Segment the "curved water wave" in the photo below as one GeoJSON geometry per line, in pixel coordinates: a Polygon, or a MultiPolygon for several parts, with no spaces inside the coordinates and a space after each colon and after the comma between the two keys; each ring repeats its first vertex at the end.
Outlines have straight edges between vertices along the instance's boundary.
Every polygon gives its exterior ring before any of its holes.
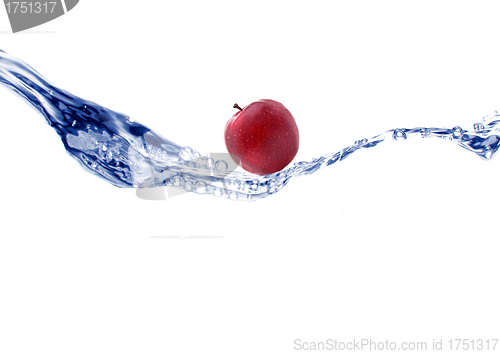
{"type": "Polygon", "coordinates": [[[20,60],[0,50],[0,82],[36,109],[59,135],[67,152],[84,167],[103,179],[118,187],[147,188],[164,186],[173,187],[199,194],[209,194],[234,200],[257,200],[276,193],[284,187],[292,177],[311,174],[346,158],[356,151],[374,147],[385,141],[398,141],[414,138],[439,138],[449,140],[487,160],[492,158],[498,151],[500,139],[500,116],[497,112],[475,124],[471,130],[458,126],[451,128],[430,128],[422,127],[410,129],[400,128],[389,130],[370,139],[362,139],[339,151],[306,161],[299,162],[280,172],[264,176],[259,176],[234,170],[236,166],[228,154],[213,154],[203,155],[189,147],[176,144],[127,116],[86,100],[77,97],[51,84],[32,68],[20,60]]]}

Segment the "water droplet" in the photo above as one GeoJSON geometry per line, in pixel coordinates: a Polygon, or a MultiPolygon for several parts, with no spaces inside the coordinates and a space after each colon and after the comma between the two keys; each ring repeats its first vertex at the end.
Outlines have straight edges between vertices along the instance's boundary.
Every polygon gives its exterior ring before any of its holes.
{"type": "Polygon", "coordinates": [[[235,187],[239,190],[243,190],[245,186],[245,185],[242,181],[238,180],[235,180],[235,187]]]}
{"type": "Polygon", "coordinates": [[[426,137],[429,136],[430,132],[431,131],[427,128],[421,128],[420,131],[420,133],[422,137],[426,137]]]}
{"type": "Polygon", "coordinates": [[[259,180],[255,179],[251,181],[249,187],[250,190],[254,191],[258,190],[259,186],[259,180]]]}
{"type": "Polygon", "coordinates": [[[206,161],[204,157],[202,156],[198,156],[200,157],[197,157],[196,161],[199,165],[204,166],[205,166],[206,161]]]}
{"type": "Polygon", "coordinates": [[[476,123],[475,125],[474,123],[474,129],[476,133],[480,133],[484,131],[484,125],[480,123],[476,123]]]}
{"type": "Polygon", "coordinates": [[[72,127],[74,127],[76,125],[76,121],[75,119],[72,123],[72,127]]]}
{"type": "Polygon", "coordinates": [[[196,189],[198,193],[205,193],[207,190],[207,185],[206,183],[202,181],[197,181],[195,185],[195,189],[196,189]]]}
{"type": "Polygon", "coordinates": [[[491,159],[492,155],[493,157],[493,152],[489,146],[484,149],[484,157],[487,159],[491,159]]]}
{"type": "Polygon", "coordinates": [[[273,179],[268,182],[268,188],[267,192],[270,194],[277,192],[278,188],[278,183],[276,179],[273,179]]]}
{"type": "Polygon", "coordinates": [[[494,114],[497,115],[498,113],[497,109],[496,111],[495,109],[494,114]]]}
{"type": "Polygon", "coordinates": [[[171,179],[171,182],[174,187],[175,186],[180,186],[182,184],[183,180],[181,177],[177,176],[176,176],[171,179]]]}
{"type": "Polygon", "coordinates": [[[214,195],[218,197],[220,197],[222,194],[222,190],[219,188],[215,188],[213,192],[214,195]]]}
{"type": "Polygon", "coordinates": [[[461,137],[464,133],[463,129],[461,127],[457,126],[453,128],[452,131],[453,138],[457,139],[461,137]]]}
{"type": "Polygon", "coordinates": [[[233,200],[237,200],[238,198],[238,194],[236,192],[232,191],[230,192],[229,193],[229,199],[233,200]]]}
{"type": "Polygon", "coordinates": [[[182,160],[187,161],[191,161],[192,159],[191,152],[192,154],[192,149],[189,147],[183,147],[179,153],[179,156],[182,160]]]}
{"type": "Polygon", "coordinates": [[[279,180],[283,180],[286,176],[286,172],[282,172],[284,171],[280,172],[276,175],[277,180],[278,179],[279,180]]]}
{"type": "Polygon", "coordinates": [[[189,191],[193,189],[193,184],[194,184],[192,180],[186,178],[185,181],[184,185],[184,189],[189,191]]]}
{"type": "Polygon", "coordinates": [[[218,160],[215,164],[215,169],[220,172],[223,172],[227,170],[228,168],[228,164],[223,160],[218,160]]]}
{"type": "Polygon", "coordinates": [[[404,140],[408,137],[407,136],[404,130],[400,129],[395,129],[393,135],[393,139],[398,140],[396,141],[404,140]]]}
{"type": "Polygon", "coordinates": [[[103,151],[107,151],[107,145],[105,144],[103,144],[102,149],[103,151]]]}

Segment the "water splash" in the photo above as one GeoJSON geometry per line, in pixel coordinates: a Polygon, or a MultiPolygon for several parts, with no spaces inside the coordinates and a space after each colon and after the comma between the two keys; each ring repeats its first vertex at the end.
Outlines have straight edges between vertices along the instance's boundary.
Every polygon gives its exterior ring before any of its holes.
{"type": "Polygon", "coordinates": [[[144,188],[166,186],[175,187],[199,194],[208,194],[233,200],[257,200],[279,192],[293,177],[311,174],[346,158],[356,151],[374,147],[385,141],[401,141],[413,138],[437,138],[449,140],[487,160],[492,158],[498,151],[500,139],[500,115],[496,111],[492,116],[484,117],[482,122],[474,124],[471,130],[458,126],[451,128],[432,128],[420,127],[411,129],[401,128],[393,129],[368,139],[362,139],[339,151],[306,161],[301,161],[282,171],[265,176],[258,176],[242,172],[229,170],[230,161],[216,160],[203,155],[189,147],[178,145],[129,117],[73,95],[51,84],[27,64],[0,50],[0,82],[36,109],[59,135],[67,152],[89,171],[118,187],[144,188]]]}

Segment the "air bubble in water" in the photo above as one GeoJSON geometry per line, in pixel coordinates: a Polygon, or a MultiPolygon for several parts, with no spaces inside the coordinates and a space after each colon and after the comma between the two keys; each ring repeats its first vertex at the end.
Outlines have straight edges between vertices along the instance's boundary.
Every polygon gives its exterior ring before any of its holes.
{"type": "Polygon", "coordinates": [[[282,172],[284,171],[280,172],[276,175],[276,178],[281,181],[285,179],[286,177],[286,172],[282,172]]]}
{"type": "Polygon", "coordinates": [[[397,140],[397,141],[401,140],[405,140],[407,137],[407,136],[404,130],[400,129],[395,129],[393,135],[393,139],[397,140]]]}
{"type": "Polygon", "coordinates": [[[237,180],[236,179],[235,184],[236,188],[239,190],[244,190],[245,185],[243,181],[237,180]]]}
{"type": "Polygon", "coordinates": [[[268,192],[269,194],[273,194],[277,192],[278,189],[274,186],[268,188],[268,192]]]}
{"type": "Polygon", "coordinates": [[[259,187],[259,180],[255,179],[250,182],[250,184],[249,189],[253,191],[257,191],[257,190],[259,187]]]}
{"type": "Polygon", "coordinates": [[[227,170],[228,168],[228,164],[223,160],[218,160],[215,164],[215,169],[220,172],[223,172],[227,170]]]}
{"type": "Polygon", "coordinates": [[[421,128],[420,131],[420,133],[422,137],[426,137],[429,136],[430,132],[431,131],[427,128],[421,128]]]}
{"type": "Polygon", "coordinates": [[[452,129],[452,134],[455,139],[457,139],[461,137],[464,133],[463,129],[461,127],[457,126],[452,129]]]}
{"type": "Polygon", "coordinates": [[[484,156],[486,159],[490,159],[493,155],[493,151],[488,147],[486,147],[484,152],[484,156]]]}
{"type": "Polygon", "coordinates": [[[485,129],[483,124],[477,123],[475,124],[474,125],[474,129],[476,133],[479,133],[484,132],[484,128],[485,129]]]}
{"type": "Polygon", "coordinates": [[[194,151],[194,149],[192,153],[191,156],[192,154],[192,159],[195,160],[196,160],[201,157],[203,160],[203,156],[201,156],[201,155],[198,151],[194,151]]]}
{"type": "Polygon", "coordinates": [[[201,156],[200,156],[196,158],[196,162],[201,166],[205,166],[206,162],[206,161],[205,157],[201,156]]]}
{"type": "Polygon", "coordinates": [[[184,189],[189,191],[193,189],[193,184],[194,184],[192,180],[188,179],[185,179],[185,181],[184,186],[183,184],[184,189]]]}
{"type": "Polygon", "coordinates": [[[189,147],[183,147],[179,153],[179,157],[185,161],[189,161],[192,160],[192,149],[189,147]]]}
{"type": "Polygon", "coordinates": [[[74,127],[76,125],[76,121],[75,119],[72,123],[72,127],[74,127]]]}
{"type": "Polygon", "coordinates": [[[113,154],[112,153],[111,151],[108,151],[105,158],[106,160],[106,162],[110,162],[112,159],[113,154]]]}
{"type": "Polygon", "coordinates": [[[206,183],[202,181],[197,181],[195,185],[195,188],[198,193],[205,193],[207,190],[207,185],[206,183]]]}
{"type": "Polygon", "coordinates": [[[181,185],[183,180],[182,179],[181,177],[177,176],[176,176],[171,179],[171,181],[172,185],[176,186],[180,186],[181,185]]]}
{"type": "Polygon", "coordinates": [[[231,191],[230,193],[229,191],[229,199],[233,200],[237,200],[238,198],[238,194],[235,192],[231,191]]]}
{"type": "Polygon", "coordinates": [[[214,195],[218,197],[220,197],[222,194],[222,190],[219,188],[215,188],[213,192],[214,195]]]}
{"type": "Polygon", "coordinates": [[[278,188],[277,189],[277,184],[278,184],[276,179],[271,179],[273,180],[269,181],[268,188],[267,192],[270,194],[277,192],[278,188]]]}

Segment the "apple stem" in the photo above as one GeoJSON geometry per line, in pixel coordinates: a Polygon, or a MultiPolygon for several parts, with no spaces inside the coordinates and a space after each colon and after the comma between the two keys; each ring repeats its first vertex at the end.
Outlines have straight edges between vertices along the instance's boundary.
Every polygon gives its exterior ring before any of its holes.
{"type": "Polygon", "coordinates": [[[236,108],[240,110],[241,112],[242,110],[242,109],[236,102],[233,106],[233,108],[236,108]]]}

